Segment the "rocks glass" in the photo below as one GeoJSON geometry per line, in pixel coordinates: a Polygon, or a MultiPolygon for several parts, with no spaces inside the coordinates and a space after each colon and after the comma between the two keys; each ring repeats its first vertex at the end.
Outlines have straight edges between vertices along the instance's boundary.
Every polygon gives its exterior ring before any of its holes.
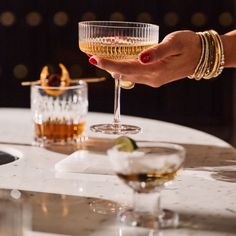
{"type": "Polygon", "coordinates": [[[83,141],[85,137],[86,125],[86,118],[88,110],[88,101],[87,84],[83,81],[78,81],[78,83],[70,86],[52,87],[45,87],[37,85],[31,85],[31,108],[33,117],[34,135],[34,140],[39,146],[43,146],[51,144],[74,144],[83,141]]]}

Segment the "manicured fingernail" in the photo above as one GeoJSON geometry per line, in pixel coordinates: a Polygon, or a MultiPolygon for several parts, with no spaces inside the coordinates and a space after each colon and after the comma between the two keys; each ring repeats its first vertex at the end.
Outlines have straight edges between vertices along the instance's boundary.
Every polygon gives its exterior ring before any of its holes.
{"type": "Polygon", "coordinates": [[[144,53],[140,55],[140,59],[142,63],[146,63],[150,62],[151,58],[150,54],[148,53],[144,53]]]}
{"type": "Polygon", "coordinates": [[[89,57],[89,62],[94,65],[97,65],[97,62],[95,58],[91,57],[90,59],[89,57]]]}

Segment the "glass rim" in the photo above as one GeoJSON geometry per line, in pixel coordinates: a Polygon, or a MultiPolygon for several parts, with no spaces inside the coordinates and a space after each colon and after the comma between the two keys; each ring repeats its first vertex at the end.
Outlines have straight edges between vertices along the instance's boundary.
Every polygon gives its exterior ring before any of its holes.
{"type": "Polygon", "coordinates": [[[35,85],[31,85],[31,87],[39,89],[52,90],[68,90],[82,88],[87,88],[87,84],[86,82],[82,80],[78,80],[78,83],[75,84],[71,86],[49,86],[35,85]]]}
{"type": "Polygon", "coordinates": [[[92,20],[94,21],[82,21],[78,22],[78,25],[86,25],[103,28],[109,28],[120,29],[124,28],[139,29],[143,27],[144,28],[148,26],[149,27],[153,29],[155,29],[159,30],[159,25],[154,24],[150,23],[130,21],[96,21],[92,20]],[[99,25],[102,23],[110,23],[111,25],[99,25]],[[118,25],[115,25],[116,23],[118,25]],[[127,24],[127,26],[124,25],[127,24]],[[130,25],[130,26],[128,25],[129,23],[130,25]],[[112,25],[113,23],[114,25],[112,25]]]}
{"type": "MultiPolygon", "coordinates": [[[[142,140],[140,141],[136,141],[136,143],[138,147],[138,149],[134,151],[138,151],[139,149],[146,148],[162,148],[167,150],[168,149],[172,151],[173,152],[168,154],[159,152],[161,153],[155,152],[160,156],[173,155],[174,153],[177,154],[182,155],[182,156],[186,154],[186,149],[181,144],[171,143],[173,142],[156,141],[146,140],[148,141],[142,140]]],[[[117,150],[116,146],[114,146],[108,150],[115,149],[117,150]]],[[[119,151],[117,152],[121,152],[123,151],[119,151]]]]}
{"type": "Polygon", "coordinates": [[[185,153],[186,151],[186,150],[182,145],[170,142],[158,141],[137,141],[137,144],[141,143],[146,144],[144,143],[151,145],[153,144],[153,146],[155,145],[157,147],[170,149],[175,150],[181,153],[185,153]]]}

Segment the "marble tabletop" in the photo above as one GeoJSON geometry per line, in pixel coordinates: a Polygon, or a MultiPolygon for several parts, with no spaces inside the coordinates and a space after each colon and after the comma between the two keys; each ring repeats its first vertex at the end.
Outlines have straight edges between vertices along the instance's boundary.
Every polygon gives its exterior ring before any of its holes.
{"type": "MultiPolygon", "coordinates": [[[[106,204],[115,203],[123,205],[130,205],[132,201],[132,193],[130,189],[121,183],[115,175],[106,175],[75,173],[65,173],[55,171],[54,167],[57,162],[67,157],[69,153],[32,146],[32,123],[29,109],[16,109],[0,108],[0,150],[16,154],[21,158],[14,162],[0,166],[0,188],[21,190],[27,195],[34,196],[32,201],[48,205],[47,211],[42,207],[36,207],[34,214],[38,217],[33,217],[33,230],[30,235],[104,235],[117,235],[121,236],[130,235],[158,235],[162,236],[169,235],[236,235],[236,152],[229,144],[218,138],[200,131],[166,122],[136,117],[122,116],[123,122],[141,126],[144,130],[140,134],[132,135],[133,139],[164,141],[178,143],[184,146],[188,152],[183,172],[174,182],[171,186],[162,191],[162,207],[177,211],[180,215],[181,223],[179,228],[174,230],[165,230],[158,232],[146,229],[125,228],[120,226],[117,222],[115,213],[111,211],[105,212],[96,205],[97,199],[106,204]],[[55,218],[60,223],[55,223],[55,218]]],[[[88,117],[88,126],[96,122],[103,123],[112,120],[112,114],[94,113],[89,112],[88,117]]],[[[100,135],[91,133],[88,129],[87,136],[101,139],[113,136],[100,135]]]]}

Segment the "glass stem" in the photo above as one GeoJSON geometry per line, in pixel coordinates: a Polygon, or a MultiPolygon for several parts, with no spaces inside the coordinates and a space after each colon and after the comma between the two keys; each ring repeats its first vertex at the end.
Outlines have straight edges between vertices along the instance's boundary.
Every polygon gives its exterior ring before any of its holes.
{"type": "Polygon", "coordinates": [[[161,215],[160,200],[160,192],[148,193],[142,193],[134,192],[133,200],[133,204],[134,212],[141,212],[149,214],[158,216],[161,215]]]}
{"type": "Polygon", "coordinates": [[[113,122],[115,126],[116,125],[119,129],[120,125],[120,94],[121,92],[120,81],[119,79],[115,79],[115,83],[114,100],[114,118],[113,122]]]}

